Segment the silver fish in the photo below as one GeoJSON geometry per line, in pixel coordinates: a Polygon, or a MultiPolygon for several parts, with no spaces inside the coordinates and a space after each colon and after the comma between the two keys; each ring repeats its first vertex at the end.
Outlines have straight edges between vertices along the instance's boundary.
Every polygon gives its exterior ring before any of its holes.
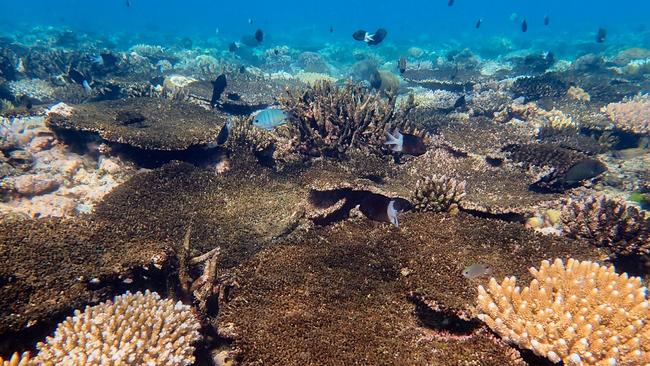
{"type": "Polygon", "coordinates": [[[92,93],[92,89],[89,84],[87,80],[83,80],[82,86],[86,93],[90,94],[92,93]]]}
{"type": "Polygon", "coordinates": [[[481,277],[485,275],[490,275],[493,271],[488,267],[480,263],[476,263],[466,267],[462,272],[462,275],[466,278],[471,279],[475,279],[481,277]]]}
{"type": "Polygon", "coordinates": [[[286,112],[280,109],[271,108],[267,108],[257,112],[254,116],[253,124],[254,126],[268,130],[272,130],[277,127],[286,124],[288,119],[286,112]]]}

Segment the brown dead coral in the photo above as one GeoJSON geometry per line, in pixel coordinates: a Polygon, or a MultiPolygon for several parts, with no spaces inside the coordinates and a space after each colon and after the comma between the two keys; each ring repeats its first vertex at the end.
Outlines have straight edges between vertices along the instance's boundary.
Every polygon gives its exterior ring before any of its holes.
{"type": "Polygon", "coordinates": [[[600,196],[589,196],[577,199],[572,199],[562,208],[561,221],[563,232],[568,237],[587,240],[597,246],[610,248],[618,255],[639,255],[650,261],[650,219],[645,217],[643,213],[633,206],[628,206],[625,202],[599,195],[600,196]]]}
{"type": "MultiPolygon", "coordinates": [[[[297,94],[292,90],[287,90],[287,96],[280,99],[281,106],[290,113],[292,125],[298,129],[299,142],[294,150],[308,156],[343,157],[348,149],[355,148],[372,151],[380,150],[385,140],[386,134],[389,130],[397,128],[404,132],[406,122],[406,118],[394,118],[396,110],[394,95],[390,95],[387,99],[383,98],[380,93],[371,91],[358,84],[348,83],[341,87],[334,85],[327,81],[321,81],[297,94]]],[[[407,105],[403,109],[405,115],[413,106],[407,105]]]]}
{"type": "Polygon", "coordinates": [[[425,212],[429,211],[440,212],[457,212],[461,201],[465,195],[465,181],[460,182],[453,178],[443,175],[435,175],[424,177],[417,181],[415,191],[413,194],[411,201],[417,211],[425,212]]]}

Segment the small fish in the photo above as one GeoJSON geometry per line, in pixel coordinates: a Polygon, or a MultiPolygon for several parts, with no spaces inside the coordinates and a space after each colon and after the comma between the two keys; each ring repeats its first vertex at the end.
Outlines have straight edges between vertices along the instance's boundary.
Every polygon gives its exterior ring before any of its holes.
{"type": "Polygon", "coordinates": [[[264,37],[263,32],[261,29],[257,29],[254,35],[255,38],[258,43],[260,43],[262,42],[264,37]]]}
{"type": "Polygon", "coordinates": [[[257,127],[265,129],[270,131],[279,126],[286,124],[288,119],[288,116],[286,112],[280,109],[272,108],[267,108],[257,112],[254,116],[253,125],[257,127]]]}
{"type": "Polygon", "coordinates": [[[229,52],[235,53],[233,52],[235,52],[239,49],[239,45],[235,42],[232,42],[229,46],[229,52]]]}
{"type": "Polygon", "coordinates": [[[82,84],[83,88],[87,94],[91,94],[92,93],[92,89],[89,84],[87,80],[83,80],[82,84]]]}
{"type": "Polygon", "coordinates": [[[370,34],[370,33],[364,30],[359,30],[353,33],[353,38],[358,41],[363,41],[370,45],[377,45],[382,42],[387,35],[387,31],[383,28],[379,28],[374,34],[370,34]]]}
{"type": "Polygon", "coordinates": [[[454,5],[454,0],[448,0],[448,6],[450,7],[454,5]]]}
{"type": "Polygon", "coordinates": [[[521,24],[521,31],[525,33],[526,31],[527,33],[528,28],[527,21],[524,19],[521,24]]]}
{"type": "Polygon", "coordinates": [[[230,134],[232,128],[231,123],[231,121],[227,121],[222,128],[219,133],[214,144],[209,146],[210,147],[214,147],[220,145],[222,145],[227,141],[230,134]]]}
{"type": "Polygon", "coordinates": [[[547,26],[550,24],[550,19],[548,15],[545,15],[544,20],[544,25],[547,26]]]}
{"type": "Polygon", "coordinates": [[[334,32],[334,29],[332,25],[331,25],[329,29],[329,32],[332,33],[334,32]]]}
{"type": "Polygon", "coordinates": [[[130,7],[130,0],[125,0],[125,3],[126,7],[130,7]]]}
{"type": "Polygon", "coordinates": [[[217,77],[215,81],[211,82],[213,86],[213,91],[210,104],[213,107],[217,104],[220,99],[221,95],[224,91],[226,89],[227,83],[226,77],[225,74],[222,74],[217,77]]]}
{"type": "Polygon", "coordinates": [[[251,24],[252,26],[253,22],[252,18],[248,18],[248,24],[251,24]]]}
{"type": "Polygon", "coordinates": [[[215,35],[219,35],[220,31],[221,30],[217,27],[216,29],[215,27],[215,35]]]}
{"type": "Polygon", "coordinates": [[[482,19],[478,19],[475,25],[475,28],[478,29],[479,29],[482,23],[482,19]]]}
{"type": "Polygon", "coordinates": [[[85,80],[85,76],[82,73],[71,67],[68,71],[68,77],[75,83],[82,85],[84,80],[85,80]]]}
{"type": "Polygon", "coordinates": [[[468,279],[475,279],[483,276],[492,274],[492,269],[482,264],[476,263],[466,267],[462,272],[463,276],[468,279]]]}
{"type": "Polygon", "coordinates": [[[374,71],[370,76],[368,81],[369,81],[371,87],[375,89],[380,89],[382,84],[382,80],[381,75],[378,70],[374,70],[374,71]]]}
{"type": "Polygon", "coordinates": [[[387,140],[384,145],[390,145],[391,150],[395,152],[399,152],[410,155],[417,156],[421,155],[425,153],[427,149],[422,138],[418,136],[410,134],[403,134],[396,130],[392,134],[387,131],[387,140]]]}
{"type": "Polygon", "coordinates": [[[104,60],[101,54],[99,55],[90,56],[90,61],[94,64],[98,66],[102,66],[104,64],[104,60]]]}
{"type": "Polygon", "coordinates": [[[407,61],[406,57],[401,56],[398,62],[398,69],[401,74],[402,74],[406,71],[407,65],[407,61]]]}
{"type": "Polygon", "coordinates": [[[596,40],[597,43],[602,43],[605,41],[607,34],[607,33],[606,29],[602,28],[599,28],[597,33],[596,40]]]}
{"type": "Polygon", "coordinates": [[[412,208],[411,203],[404,199],[400,198],[392,198],[379,194],[368,192],[366,192],[361,200],[359,204],[359,210],[368,218],[375,221],[385,222],[390,223],[396,227],[399,227],[398,213],[406,211],[412,208]]]}

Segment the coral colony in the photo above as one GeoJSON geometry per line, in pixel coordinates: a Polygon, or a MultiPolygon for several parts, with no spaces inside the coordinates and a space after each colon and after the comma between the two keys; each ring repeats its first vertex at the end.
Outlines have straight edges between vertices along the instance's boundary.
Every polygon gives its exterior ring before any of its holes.
{"type": "MultiPolygon", "coordinates": [[[[650,125],[650,33],[644,27],[589,24],[589,30],[563,31],[560,16],[508,11],[499,19],[472,13],[459,35],[430,35],[406,27],[354,24],[296,25],[300,31],[267,27],[274,17],[243,19],[240,27],[187,35],[177,28],[170,34],[154,24],[133,32],[86,32],[67,25],[22,24],[10,29],[0,24],[0,248],[0,366],[63,365],[499,365],[650,366],[650,125]]],[[[440,2],[436,12],[454,12],[470,7],[467,0],[440,2]]],[[[144,2],[134,0],[112,4],[125,12],[141,13],[144,2]]]]}

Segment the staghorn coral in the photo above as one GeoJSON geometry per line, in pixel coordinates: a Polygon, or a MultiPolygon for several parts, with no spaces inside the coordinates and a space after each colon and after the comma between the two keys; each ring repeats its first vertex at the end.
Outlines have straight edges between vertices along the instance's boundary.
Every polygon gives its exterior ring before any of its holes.
{"type": "Polygon", "coordinates": [[[15,352],[9,359],[5,360],[0,356],[0,366],[32,366],[37,364],[32,360],[29,352],[26,352],[21,355],[15,352]]]}
{"type": "Polygon", "coordinates": [[[373,150],[379,150],[384,142],[386,133],[391,128],[401,128],[400,124],[390,125],[391,120],[395,111],[395,97],[391,96],[387,99],[383,99],[379,93],[369,91],[358,84],[348,83],[342,87],[338,87],[327,81],[322,81],[296,95],[293,91],[287,89],[287,97],[283,97],[279,100],[283,108],[292,115],[291,122],[298,129],[299,141],[295,149],[300,153],[309,156],[342,157],[350,147],[373,150]]]}
{"type": "Polygon", "coordinates": [[[424,212],[428,211],[441,212],[457,212],[461,201],[465,195],[465,181],[460,182],[453,178],[443,175],[434,175],[425,177],[417,181],[415,191],[410,199],[416,210],[424,212]]]}
{"type": "Polygon", "coordinates": [[[123,364],[189,365],[195,361],[193,343],[200,338],[198,322],[188,306],[179,302],[175,303],[171,300],[162,300],[157,293],[147,291],[143,294],[139,292],[132,294],[128,293],[116,297],[113,302],[109,301],[92,307],[87,306],[83,313],[77,310],[73,317],[69,317],[58,326],[54,337],[48,337],[46,343],[37,344],[39,352],[35,360],[40,364],[48,365],[73,364],[88,365],[123,364]]]}
{"type": "Polygon", "coordinates": [[[500,285],[491,277],[487,290],[481,285],[478,289],[478,306],[482,312],[478,317],[505,339],[557,363],[563,361],[565,365],[619,365],[635,366],[650,363],[650,305],[641,279],[615,273],[613,267],[605,267],[593,262],[570,259],[565,266],[561,259],[556,259],[552,265],[547,261],[542,262],[540,269],[529,268],[534,278],[528,287],[521,289],[517,287],[515,277],[505,278],[500,285]]]}
{"type": "Polygon", "coordinates": [[[629,206],[623,201],[608,198],[602,194],[598,196],[589,196],[578,199],[572,199],[562,208],[561,221],[563,233],[568,237],[587,240],[597,246],[610,247],[616,254],[625,255],[640,255],[650,260],[650,219],[645,217],[643,213],[633,206],[629,206]]]}
{"type": "Polygon", "coordinates": [[[638,95],[632,99],[617,103],[611,103],[601,109],[601,111],[607,114],[609,118],[613,121],[616,128],[628,132],[639,134],[650,134],[650,95],[638,95]]]}

